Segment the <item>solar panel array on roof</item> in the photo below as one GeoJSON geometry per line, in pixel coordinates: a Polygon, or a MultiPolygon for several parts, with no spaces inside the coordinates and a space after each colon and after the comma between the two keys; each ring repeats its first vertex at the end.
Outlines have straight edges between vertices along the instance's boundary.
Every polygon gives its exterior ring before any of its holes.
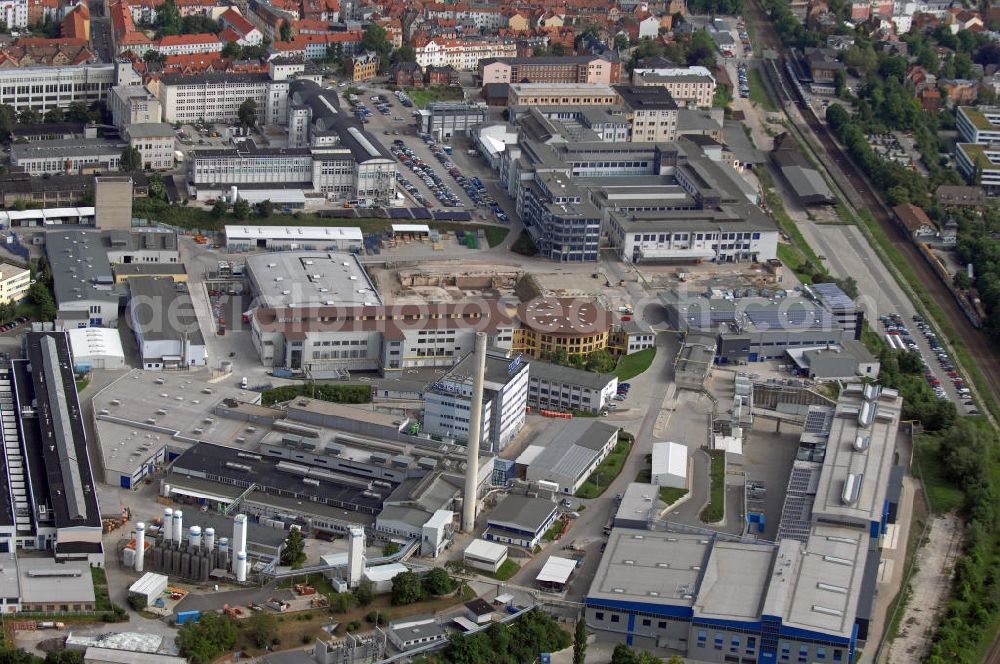
{"type": "Polygon", "coordinates": [[[412,217],[409,209],[403,208],[391,208],[388,210],[390,218],[395,219],[411,219],[412,217]]]}
{"type": "Polygon", "coordinates": [[[440,220],[457,221],[471,221],[472,218],[470,213],[466,211],[435,211],[433,214],[434,219],[440,220]]]}
{"type": "Polygon", "coordinates": [[[421,208],[415,208],[410,210],[414,219],[418,219],[425,220],[433,218],[431,214],[427,209],[421,208]]]}
{"type": "Polygon", "coordinates": [[[826,410],[810,410],[807,415],[804,426],[804,432],[819,435],[828,435],[830,431],[834,413],[830,408],[826,410]]]}
{"type": "Polygon", "coordinates": [[[819,478],[819,467],[806,467],[793,467],[790,475],[778,531],[778,540],[785,539],[795,539],[805,544],[808,540],[812,524],[812,509],[815,499],[816,486],[819,478]]]}

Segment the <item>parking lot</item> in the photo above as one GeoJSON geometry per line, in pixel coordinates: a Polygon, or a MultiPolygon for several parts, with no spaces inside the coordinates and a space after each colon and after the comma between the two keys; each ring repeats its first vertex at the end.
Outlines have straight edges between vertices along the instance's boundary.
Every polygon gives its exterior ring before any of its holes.
{"type": "Polygon", "coordinates": [[[971,392],[933,331],[918,314],[911,315],[912,323],[907,322],[899,314],[891,313],[880,316],[880,321],[887,342],[896,350],[908,350],[919,354],[925,370],[924,377],[940,400],[955,400],[959,413],[978,414],[971,392]],[[923,353],[910,327],[911,323],[917,334],[924,338],[931,353],[923,353]],[[937,364],[939,372],[932,371],[932,364],[937,364]]]}

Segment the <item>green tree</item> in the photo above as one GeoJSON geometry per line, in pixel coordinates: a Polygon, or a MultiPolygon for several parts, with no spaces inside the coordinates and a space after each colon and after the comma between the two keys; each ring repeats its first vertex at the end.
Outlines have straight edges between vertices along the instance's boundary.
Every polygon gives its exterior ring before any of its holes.
{"type": "Polygon", "coordinates": [[[29,107],[20,111],[18,115],[18,122],[22,124],[36,124],[41,122],[41,114],[36,110],[29,107]]]}
{"type": "Polygon", "coordinates": [[[341,593],[333,593],[330,597],[330,608],[332,612],[340,614],[348,612],[353,604],[355,597],[350,593],[345,592],[341,593]]]}
{"type": "Polygon", "coordinates": [[[233,650],[236,644],[238,636],[238,630],[234,621],[228,617],[216,614],[208,613],[201,616],[197,623],[188,622],[181,627],[176,637],[176,644],[182,656],[188,658],[192,664],[208,664],[225,652],[233,650]]]}
{"type": "Polygon", "coordinates": [[[65,113],[60,107],[53,107],[44,114],[43,118],[45,123],[62,123],[65,119],[65,113]]]}
{"type": "Polygon", "coordinates": [[[620,33],[615,36],[614,43],[616,49],[620,51],[629,48],[629,39],[627,34],[620,33]]]}
{"type": "Polygon", "coordinates": [[[166,188],[161,174],[157,173],[150,173],[148,177],[148,195],[150,199],[166,201],[166,188]]]}
{"type": "Polygon", "coordinates": [[[968,290],[972,285],[972,281],[966,270],[960,270],[954,275],[953,282],[955,287],[961,290],[968,290]]]}
{"type": "Polygon", "coordinates": [[[44,660],[44,664],[83,664],[83,651],[64,649],[48,652],[44,660]]]}
{"type": "Polygon", "coordinates": [[[366,28],[362,39],[359,45],[359,51],[374,51],[380,58],[380,65],[379,70],[384,71],[388,64],[388,57],[392,50],[392,45],[387,36],[387,31],[383,28],[375,23],[370,23],[366,28]]]}
{"type": "Polygon", "coordinates": [[[698,65],[706,67],[710,69],[714,68],[716,61],[716,52],[714,40],[704,28],[693,31],[690,42],[686,55],[686,62],[688,66],[694,66],[698,65]]]}
{"type": "Polygon", "coordinates": [[[242,102],[238,110],[238,119],[240,123],[244,128],[248,128],[254,126],[257,120],[257,104],[255,100],[249,98],[242,102]]]}
{"type": "Polygon", "coordinates": [[[142,170],[143,166],[142,157],[138,149],[134,147],[126,147],[121,154],[119,165],[119,170],[123,172],[133,172],[142,170]]]}
{"type": "Polygon", "coordinates": [[[56,318],[58,311],[52,294],[47,285],[42,280],[38,280],[29,289],[28,298],[28,302],[34,307],[37,318],[43,321],[51,321],[56,318]]]}
{"type": "Polygon", "coordinates": [[[279,40],[285,42],[292,41],[292,27],[290,23],[286,19],[280,24],[279,33],[279,40]]]}
{"type": "Polygon", "coordinates": [[[416,62],[416,56],[415,51],[410,45],[403,45],[392,54],[392,61],[397,63],[410,62],[416,62]]]}
{"type": "Polygon", "coordinates": [[[423,588],[420,576],[416,572],[408,571],[395,576],[392,581],[392,589],[391,600],[393,605],[406,605],[416,603],[423,599],[423,588]]]}
{"type": "Polygon", "coordinates": [[[440,596],[445,595],[452,592],[455,587],[455,583],[445,569],[439,567],[435,567],[423,578],[423,588],[425,593],[429,595],[440,596]]]}
{"type": "Polygon", "coordinates": [[[370,605],[375,596],[375,586],[374,582],[364,577],[359,583],[358,587],[354,591],[354,595],[358,605],[364,607],[370,605]]]}
{"type": "Polygon", "coordinates": [[[10,134],[17,122],[17,113],[13,106],[6,104],[0,104],[0,140],[9,140],[10,134]]]}
{"type": "Polygon", "coordinates": [[[618,643],[614,649],[610,664],[635,664],[636,660],[635,654],[629,646],[623,643],[618,643]]]}
{"type": "Polygon", "coordinates": [[[242,221],[249,218],[251,211],[251,207],[248,201],[241,197],[233,204],[233,214],[235,218],[242,221]]]}
{"type": "Polygon", "coordinates": [[[228,205],[224,199],[220,198],[215,202],[209,214],[215,219],[220,219],[228,210],[228,205]]]}
{"type": "Polygon", "coordinates": [[[274,204],[268,199],[266,199],[257,205],[257,213],[259,217],[263,218],[267,218],[271,216],[274,212],[274,204]]]}
{"type": "Polygon", "coordinates": [[[392,542],[387,542],[383,548],[383,556],[388,557],[394,555],[399,552],[400,548],[399,544],[392,542]]]}
{"type": "Polygon", "coordinates": [[[271,644],[278,635],[277,622],[274,615],[270,613],[259,612],[242,622],[243,630],[252,643],[258,648],[263,648],[271,644]]]}
{"type": "Polygon", "coordinates": [[[92,118],[90,112],[85,103],[77,101],[71,103],[68,107],[65,116],[66,121],[88,123],[92,121],[92,118]]]}
{"type": "Polygon", "coordinates": [[[221,52],[222,59],[239,59],[241,52],[241,46],[236,42],[230,41],[225,44],[221,52]]]}
{"type": "Polygon", "coordinates": [[[588,634],[585,623],[582,617],[577,620],[575,629],[573,647],[573,664],[585,664],[587,645],[587,638],[588,634]]]}
{"type": "Polygon", "coordinates": [[[167,0],[157,8],[157,15],[155,25],[160,35],[176,35],[181,33],[182,27],[182,18],[174,0],[167,0]]]}
{"type": "Polygon", "coordinates": [[[0,647],[0,664],[40,664],[43,660],[21,649],[7,648],[0,647]]]}
{"type": "MultiPolygon", "coordinates": [[[[293,567],[299,567],[306,559],[304,539],[300,529],[295,528],[290,530],[281,554],[281,564],[293,567]]],[[[244,198],[240,198],[234,206],[234,212],[238,219],[244,219],[248,216],[249,210],[249,205],[244,198]],[[245,210],[244,215],[239,214],[245,210]],[[239,206],[242,202],[243,207],[239,206]]]]}

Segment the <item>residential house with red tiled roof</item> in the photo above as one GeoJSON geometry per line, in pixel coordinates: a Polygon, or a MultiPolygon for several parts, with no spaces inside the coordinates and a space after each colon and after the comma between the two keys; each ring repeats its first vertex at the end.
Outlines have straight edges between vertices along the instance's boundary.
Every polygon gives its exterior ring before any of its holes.
{"type": "Polygon", "coordinates": [[[220,16],[219,21],[220,24],[237,35],[237,39],[230,39],[231,35],[220,35],[224,41],[235,41],[242,46],[260,45],[263,41],[263,35],[259,29],[247,19],[234,7],[230,7],[220,16]]]}

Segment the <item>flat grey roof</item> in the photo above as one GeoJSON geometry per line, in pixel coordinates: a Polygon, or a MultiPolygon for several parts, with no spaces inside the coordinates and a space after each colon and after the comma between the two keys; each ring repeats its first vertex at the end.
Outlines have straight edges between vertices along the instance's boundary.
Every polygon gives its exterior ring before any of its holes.
{"type": "Polygon", "coordinates": [[[621,602],[634,601],[656,604],[668,604],[693,607],[702,569],[710,551],[711,539],[706,535],[701,535],[616,528],[612,532],[588,594],[588,599],[603,599],[621,602]]]}
{"type": "Polygon", "coordinates": [[[153,138],[174,137],[174,130],[172,125],[168,123],[137,123],[128,125],[126,131],[131,138],[153,138]]]}
{"type": "Polygon", "coordinates": [[[577,386],[594,390],[601,390],[617,378],[612,374],[605,374],[568,367],[540,360],[531,360],[529,370],[529,380],[543,380],[552,383],[558,383],[577,386]]]}
{"type": "MultiPolygon", "coordinates": [[[[521,373],[520,369],[529,363],[519,355],[510,358],[502,351],[488,351],[485,363],[485,372],[484,385],[485,389],[499,390],[521,373]]],[[[429,388],[434,391],[442,391],[441,384],[452,382],[467,383],[471,384],[475,367],[475,353],[468,353],[457,362],[439,381],[432,384],[429,388]]]]}
{"type": "Polygon", "coordinates": [[[375,285],[370,279],[364,268],[353,254],[341,252],[303,251],[288,251],[249,256],[246,261],[246,270],[255,289],[259,306],[272,307],[347,306],[377,306],[383,303],[375,285]]]}
{"type": "Polygon", "coordinates": [[[93,139],[62,140],[54,141],[41,141],[26,143],[14,143],[11,147],[11,156],[12,162],[31,159],[85,156],[95,155],[104,156],[118,156],[128,144],[121,141],[111,141],[101,138],[93,139]]]}
{"type": "Polygon", "coordinates": [[[695,618],[740,619],[755,620],[760,616],[764,595],[769,579],[769,574],[776,549],[771,545],[757,545],[716,541],[707,560],[694,608],[695,618]]]}
{"type": "Polygon", "coordinates": [[[525,531],[534,532],[539,529],[553,512],[558,509],[556,503],[547,499],[518,495],[510,495],[488,514],[488,523],[502,527],[507,526],[512,526],[525,531]]]}
{"type": "Polygon", "coordinates": [[[56,563],[51,557],[39,558],[30,558],[22,557],[17,559],[21,601],[25,603],[45,603],[66,604],[94,602],[95,598],[93,582],[89,564],[85,562],[56,563]]]}
{"type": "Polygon", "coordinates": [[[547,473],[570,478],[578,478],[593,464],[599,453],[612,437],[616,435],[619,428],[591,418],[578,418],[566,421],[563,427],[547,427],[541,437],[531,444],[542,446],[542,450],[532,461],[529,468],[531,474],[547,473]]]}
{"type": "Polygon", "coordinates": [[[185,284],[175,283],[171,277],[158,277],[136,276],[128,280],[133,315],[132,319],[143,339],[149,341],[181,341],[185,340],[194,345],[204,345],[204,338],[198,323],[193,304],[185,284]]]}
{"type": "Polygon", "coordinates": [[[113,274],[101,236],[101,231],[66,229],[45,232],[46,251],[53,277],[53,287],[57,304],[61,306],[76,300],[94,300],[118,303],[120,294],[112,289],[114,283],[113,274]]]}

